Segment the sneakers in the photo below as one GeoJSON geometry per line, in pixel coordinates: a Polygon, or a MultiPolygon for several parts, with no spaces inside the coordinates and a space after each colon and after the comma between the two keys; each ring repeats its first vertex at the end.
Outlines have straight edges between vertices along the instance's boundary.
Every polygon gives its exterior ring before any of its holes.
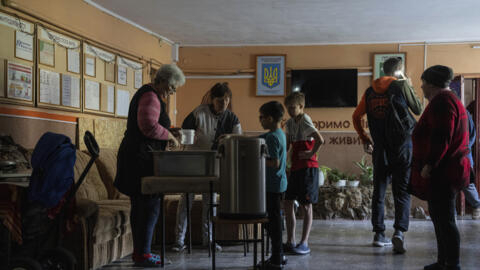
{"type": "Polygon", "coordinates": [[[404,240],[404,236],[402,231],[396,230],[392,238],[393,248],[393,249],[395,253],[404,254],[406,251],[404,240]]]}
{"type": "Polygon", "coordinates": [[[177,243],[173,245],[171,249],[172,251],[177,252],[181,252],[185,250],[186,249],[186,245],[177,243]]]}
{"type": "Polygon", "coordinates": [[[472,212],[472,219],[474,220],[476,220],[480,219],[480,208],[474,208],[472,212]]]}
{"type": "Polygon", "coordinates": [[[148,254],[136,254],[132,255],[132,258],[134,262],[134,266],[139,267],[160,267],[161,265],[161,261],[159,257],[156,257],[159,255],[153,255],[150,253],[148,254]]]}
{"type": "Polygon", "coordinates": [[[284,243],[282,244],[283,252],[286,254],[293,254],[293,251],[296,246],[295,245],[295,244],[290,243],[286,242],[288,243],[284,243]]]}
{"type": "Polygon", "coordinates": [[[372,245],[376,247],[380,247],[391,246],[392,244],[392,242],[386,238],[383,232],[376,232],[374,238],[372,245]]]}
{"type": "Polygon", "coordinates": [[[310,253],[311,251],[307,245],[308,244],[302,243],[304,244],[300,243],[293,249],[293,254],[298,255],[305,255],[310,253]]]}

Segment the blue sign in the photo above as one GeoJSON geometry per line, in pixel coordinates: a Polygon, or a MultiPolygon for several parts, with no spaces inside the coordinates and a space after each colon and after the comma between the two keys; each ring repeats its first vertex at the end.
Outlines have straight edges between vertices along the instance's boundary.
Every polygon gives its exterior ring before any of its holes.
{"type": "Polygon", "coordinates": [[[280,81],[280,64],[263,64],[262,67],[263,72],[262,73],[263,75],[262,84],[271,89],[272,89],[278,85],[279,85],[280,81]]]}

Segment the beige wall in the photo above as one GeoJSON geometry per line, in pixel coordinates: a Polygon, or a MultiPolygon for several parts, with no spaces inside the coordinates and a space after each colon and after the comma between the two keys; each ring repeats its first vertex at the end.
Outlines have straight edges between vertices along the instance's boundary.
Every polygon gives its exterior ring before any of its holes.
{"type": "MultiPolygon", "coordinates": [[[[412,78],[413,84],[419,97],[424,98],[420,88],[421,83],[420,76],[424,69],[424,65],[428,66],[439,64],[451,66],[457,74],[480,74],[480,49],[473,49],[471,44],[452,44],[446,45],[430,44],[425,47],[423,44],[380,44],[346,45],[302,46],[215,47],[180,47],[180,58],[179,65],[187,74],[196,75],[221,75],[232,74],[238,71],[248,74],[254,74],[255,66],[255,55],[270,54],[285,54],[287,71],[291,69],[348,68],[359,68],[359,72],[371,72],[373,53],[402,51],[407,53],[406,68],[407,75],[412,78]]],[[[234,110],[246,130],[262,130],[258,120],[258,109],[261,104],[270,100],[282,101],[284,98],[260,97],[255,97],[255,79],[188,79],[186,85],[179,89],[177,100],[177,123],[181,123],[187,114],[200,102],[201,98],[216,81],[228,81],[234,94],[233,101],[234,110]]],[[[323,124],[329,122],[350,121],[354,108],[317,108],[305,110],[315,122],[323,124]]],[[[368,76],[360,76],[358,82],[358,95],[359,101],[372,78],[368,76]]],[[[328,130],[353,130],[351,122],[347,129],[345,124],[340,128],[331,128],[328,130]]],[[[289,80],[287,78],[287,94],[290,90],[289,80]]]]}
{"type": "MultiPolygon", "coordinates": [[[[317,46],[270,46],[248,47],[189,47],[181,48],[179,65],[188,74],[198,73],[209,74],[222,74],[232,73],[238,70],[245,71],[250,74],[254,74],[255,64],[255,55],[270,54],[285,54],[287,71],[291,69],[345,68],[358,68],[360,72],[371,72],[372,57],[374,52],[394,52],[398,50],[398,44],[377,44],[373,45],[339,45],[317,46]]],[[[258,120],[258,108],[264,103],[271,100],[277,100],[283,103],[283,98],[261,97],[255,97],[255,79],[187,79],[187,84],[178,91],[177,113],[177,123],[181,123],[185,116],[200,102],[202,95],[217,81],[228,81],[234,94],[233,101],[234,110],[241,122],[245,130],[262,130],[258,120]]],[[[349,121],[349,125],[342,125],[330,130],[354,130],[350,119],[355,108],[314,108],[316,109],[305,109],[315,123],[325,125],[332,120],[336,123],[349,121]]],[[[407,54],[407,74],[415,78],[417,73],[423,71],[423,45],[414,47],[404,47],[407,54]]],[[[371,77],[367,76],[360,76],[358,82],[358,99],[360,99],[365,89],[370,85],[371,77]]],[[[420,80],[414,80],[414,86],[419,90],[420,80]]],[[[287,94],[290,90],[290,82],[287,78],[287,94]]]]}

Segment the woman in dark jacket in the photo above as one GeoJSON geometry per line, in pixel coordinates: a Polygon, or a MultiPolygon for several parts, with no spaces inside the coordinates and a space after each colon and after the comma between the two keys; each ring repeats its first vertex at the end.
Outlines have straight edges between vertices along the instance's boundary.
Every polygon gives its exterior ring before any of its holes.
{"type": "Polygon", "coordinates": [[[424,267],[425,270],[455,270],[460,269],[459,255],[460,245],[460,236],[456,225],[455,214],[455,201],[456,193],[468,184],[469,179],[470,165],[467,157],[469,137],[468,128],[468,120],[465,108],[453,92],[448,88],[453,76],[453,71],[449,67],[437,65],[429,68],[422,74],[422,87],[425,97],[430,101],[414,130],[412,135],[413,147],[412,175],[411,183],[414,194],[428,201],[429,212],[434,226],[437,242],[437,262],[424,267]]]}
{"type": "Polygon", "coordinates": [[[163,65],[156,74],[154,83],[144,85],[134,95],[130,103],[127,124],[127,129],[119,149],[117,160],[117,173],[114,184],[119,191],[129,196],[131,203],[130,221],[134,247],[134,252],[132,256],[136,266],[148,267],[153,266],[159,266],[161,262],[159,256],[151,253],[151,244],[154,228],[159,215],[160,201],[159,196],[141,195],[141,177],[153,175],[153,159],[151,151],[164,151],[168,141],[177,147],[178,141],[169,129],[171,123],[163,99],[176,92],[176,88],[184,84],[185,78],[182,71],[176,65],[163,65]]]}

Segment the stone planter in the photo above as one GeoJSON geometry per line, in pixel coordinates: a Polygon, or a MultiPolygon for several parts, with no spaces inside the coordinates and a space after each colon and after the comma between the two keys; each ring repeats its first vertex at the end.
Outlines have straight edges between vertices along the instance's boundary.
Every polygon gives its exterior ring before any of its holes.
{"type": "MultiPolygon", "coordinates": [[[[373,185],[360,185],[355,188],[336,187],[331,185],[327,185],[319,188],[319,198],[318,203],[313,205],[313,214],[315,219],[333,219],[338,218],[358,220],[371,219],[371,200],[373,192],[373,185]]],[[[394,205],[390,184],[386,191],[385,202],[385,218],[394,218],[394,205]]]]}

